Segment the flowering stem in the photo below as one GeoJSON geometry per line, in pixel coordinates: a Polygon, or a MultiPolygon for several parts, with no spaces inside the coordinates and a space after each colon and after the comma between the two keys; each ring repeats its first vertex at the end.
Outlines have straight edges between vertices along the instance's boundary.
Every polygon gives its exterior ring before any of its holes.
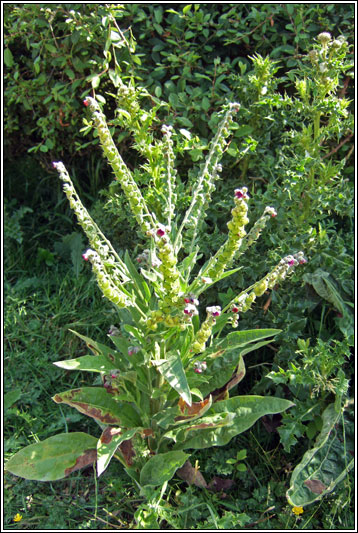
{"type": "Polygon", "coordinates": [[[110,242],[101,231],[97,225],[93,220],[79,198],[67,171],[62,162],[54,162],[53,167],[58,171],[60,179],[62,180],[64,184],[63,188],[71,207],[74,211],[77,217],[79,223],[83,229],[89,240],[90,245],[95,249],[103,261],[105,261],[112,265],[119,270],[122,278],[121,282],[128,282],[131,278],[125,263],[120,258],[110,242]]]}
{"type": "Polygon", "coordinates": [[[209,195],[212,189],[211,183],[214,172],[215,166],[222,155],[222,153],[224,146],[224,138],[228,136],[229,132],[227,128],[229,122],[232,117],[233,112],[239,110],[239,104],[233,102],[230,106],[218,128],[217,132],[211,144],[210,150],[205,162],[205,163],[197,182],[191,203],[178,230],[174,244],[174,249],[177,254],[181,246],[180,239],[184,228],[191,223],[194,225],[194,233],[196,236],[198,225],[198,216],[202,217],[204,213],[200,212],[200,208],[202,203],[202,193],[204,190],[204,184],[207,180],[209,187],[209,195]]]}
{"type": "Polygon", "coordinates": [[[113,170],[116,177],[120,183],[127,198],[132,211],[144,234],[155,226],[153,218],[147,207],[146,203],[137,184],[131,174],[131,173],[121,157],[111,135],[107,125],[105,115],[102,113],[96,100],[88,96],[84,102],[91,110],[94,123],[96,127],[101,144],[105,154],[113,170]]]}

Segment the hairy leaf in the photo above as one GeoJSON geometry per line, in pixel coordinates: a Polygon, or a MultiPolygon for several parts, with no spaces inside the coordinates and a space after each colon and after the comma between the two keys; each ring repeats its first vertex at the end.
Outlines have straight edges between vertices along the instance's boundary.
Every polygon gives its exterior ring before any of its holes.
{"type": "Polygon", "coordinates": [[[294,405],[293,403],[287,400],[274,397],[248,396],[239,396],[214,403],[208,412],[217,415],[231,414],[232,418],[231,423],[214,428],[207,428],[203,427],[193,435],[189,431],[185,442],[178,442],[175,446],[176,449],[200,449],[215,446],[221,446],[226,444],[235,436],[247,430],[263,415],[270,414],[279,413],[294,405]]]}
{"type": "Polygon", "coordinates": [[[191,406],[192,402],[191,395],[185,372],[179,354],[168,356],[168,359],[152,360],[152,364],[156,366],[162,375],[171,386],[172,388],[176,390],[181,397],[187,404],[191,406]]]}
{"type": "Polygon", "coordinates": [[[319,500],[332,491],[354,466],[354,422],[348,418],[348,413],[336,412],[334,402],[325,409],[322,416],[323,422],[322,429],[313,448],[305,453],[301,461],[292,472],[290,487],[286,494],[289,503],[294,506],[304,506],[319,500]]]}
{"type": "Polygon", "coordinates": [[[53,481],[64,478],[74,471],[89,465],[93,463],[96,459],[97,454],[96,450],[97,438],[81,432],[75,432],[73,433],[64,433],[53,436],[41,442],[29,445],[18,452],[6,463],[5,469],[15,475],[29,480],[46,481],[53,481]]]}
{"type": "Polygon", "coordinates": [[[84,388],[74,389],[55,395],[52,399],[57,403],[65,403],[77,409],[77,410],[106,424],[114,424],[126,428],[141,427],[141,420],[135,408],[129,404],[115,401],[111,395],[102,387],[82,387],[84,388]]]}
{"type": "Polygon", "coordinates": [[[183,466],[183,465],[190,455],[180,451],[171,451],[161,454],[155,455],[149,459],[147,463],[143,467],[140,474],[140,483],[142,486],[149,485],[155,486],[162,485],[173,477],[177,469],[183,466]]]}

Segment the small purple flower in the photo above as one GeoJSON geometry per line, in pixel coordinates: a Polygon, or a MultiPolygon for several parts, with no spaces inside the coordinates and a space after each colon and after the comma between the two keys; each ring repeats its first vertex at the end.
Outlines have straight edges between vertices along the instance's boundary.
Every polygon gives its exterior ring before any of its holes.
{"type": "Polygon", "coordinates": [[[235,198],[242,199],[248,199],[249,197],[247,194],[247,189],[248,188],[244,187],[241,189],[235,189],[234,194],[235,198]]]}
{"type": "Polygon", "coordinates": [[[194,372],[199,373],[203,373],[207,368],[207,363],[204,361],[196,361],[194,364],[194,372]]]}
{"type": "Polygon", "coordinates": [[[296,261],[294,257],[292,256],[287,256],[286,260],[287,264],[291,267],[295,265],[296,263],[296,261]]]}
{"type": "Polygon", "coordinates": [[[110,336],[118,336],[119,334],[120,333],[118,328],[113,325],[111,325],[109,329],[108,334],[110,336]]]}
{"type": "Polygon", "coordinates": [[[240,312],[239,311],[239,307],[235,305],[234,304],[231,308],[231,312],[236,313],[240,312]]]}
{"type": "Polygon", "coordinates": [[[156,235],[159,237],[163,237],[164,236],[166,232],[165,230],[165,226],[164,226],[160,224],[159,226],[158,224],[158,227],[156,231],[156,235]]]}
{"type": "Polygon", "coordinates": [[[189,303],[184,309],[184,314],[185,314],[191,317],[198,314],[198,311],[195,305],[189,303]]]}
{"type": "Polygon", "coordinates": [[[191,294],[189,294],[184,297],[184,302],[189,304],[190,303],[197,306],[199,305],[199,303],[198,299],[195,298],[195,295],[191,294]]]}
{"type": "Polygon", "coordinates": [[[213,307],[208,307],[206,308],[206,312],[213,317],[215,317],[220,316],[221,312],[221,307],[219,306],[211,306],[213,307]]]}

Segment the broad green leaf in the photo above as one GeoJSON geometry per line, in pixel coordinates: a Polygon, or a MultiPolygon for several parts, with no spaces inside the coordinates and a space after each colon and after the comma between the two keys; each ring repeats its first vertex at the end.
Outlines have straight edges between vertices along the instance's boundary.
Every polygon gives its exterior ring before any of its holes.
{"type": "Polygon", "coordinates": [[[214,403],[208,413],[217,414],[221,414],[228,413],[234,416],[231,424],[213,429],[204,428],[192,436],[188,433],[188,438],[184,443],[180,442],[175,445],[175,449],[188,449],[192,448],[197,449],[207,448],[213,446],[221,446],[226,444],[235,436],[247,430],[261,417],[265,415],[279,413],[294,405],[293,403],[287,400],[274,397],[248,396],[239,396],[214,403]]]}
{"type": "Polygon", "coordinates": [[[70,390],[55,395],[52,399],[57,403],[65,403],[75,408],[79,411],[106,424],[114,424],[126,428],[141,427],[141,421],[137,412],[133,406],[127,403],[122,403],[118,402],[106,391],[104,387],[82,387],[82,388],[70,390]]]}
{"type": "Polygon", "coordinates": [[[4,410],[8,409],[20,398],[22,393],[21,389],[16,389],[12,391],[10,391],[4,395],[4,410]]]}
{"type": "Polygon", "coordinates": [[[75,331],[70,329],[69,331],[73,333],[84,341],[89,349],[96,355],[102,355],[112,364],[113,364],[112,368],[125,369],[127,366],[127,360],[124,360],[120,353],[112,349],[101,343],[99,343],[85,336],[80,334],[75,331]]]}
{"type": "Polygon", "coordinates": [[[187,440],[195,440],[195,435],[199,433],[200,434],[205,431],[211,432],[215,432],[216,430],[225,426],[230,426],[235,418],[235,413],[223,412],[224,413],[213,414],[201,418],[194,423],[187,424],[178,428],[173,429],[165,433],[163,437],[174,440],[176,443],[176,449],[180,449],[189,448],[185,444],[187,440]]]}
{"type": "Polygon", "coordinates": [[[313,448],[305,453],[301,461],[292,472],[290,487],[286,494],[289,503],[294,506],[305,506],[321,499],[333,490],[354,466],[354,428],[354,422],[348,418],[348,413],[336,412],[334,402],[325,409],[322,415],[323,423],[322,429],[313,448]]]}
{"type": "Polygon", "coordinates": [[[330,274],[321,269],[317,269],[314,273],[310,274],[305,274],[303,278],[304,280],[312,285],[319,296],[330,302],[337,310],[343,314],[348,311],[344,301],[331,280],[330,274]]]}
{"type": "Polygon", "coordinates": [[[233,332],[228,334],[226,338],[214,344],[214,345],[211,351],[218,349],[232,350],[241,347],[243,347],[252,342],[276,335],[282,331],[278,329],[258,329],[256,330],[250,330],[233,332]]]}
{"type": "MultiPolygon", "coordinates": [[[[236,368],[240,363],[242,356],[271,342],[271,340],[267,340],[252,344],[238,350],[222,350],[218,349],[216,352],[212,353],[206,358],[207,366],[207,370],[205,374],[208,379],[208,383],[204,383],[200,385],[200,389],[204,396],[206,396],[215,390],[225,386],[233,376],[233,374],[236,368]]],[[[244,370],[243,360],[241,363],[243,367],[242,370],[244,370]]],[[[241,379],[245,376],[245,371],[241,378],[241,379]]],[[[191,384],[190,378],[188,383],[191,384]]],[[[238,375],[239,368],[236,373],[238,375]]]]}
{"type": "Polygon", "coordinates": [[[53,436],[41,442],[29,445],[18,452],[6,463],[5,469],[15,475],[29,480],[46,481],[53,481],[64,478],[74,471],[93,463],[96,459],[97,454],[96,450],[97,438],[81,432],[76,432],[72,433],[64,433],[53,436]]]}
{"type": "Polygon", "coordinates": [[[130,440],[141,428],[135,428],[124,431],[120,428],[106,427],[97,443],[97,473],[98,477],[105,471],[118,447],[122,442],[126,440],[130,440]]]}
{"type": "Polygon", "coordinates": [[[9,68],[11,68],[14,64],[13,54],[9,48],[6,48],[4,51],[4,57],[3,55],[5,65],[9,68]]]}
{"type": "Polygon", "coordinates": [[[148,460],[142,469],[140,475],[140,484],[143,486],[150,485],[155,486],[162,485],[173,477],[177,469],[181,467],[190,456],[190,455],[180,451],[172,451],[155,455],[148,460]]]}
{"type": "Polygon", "coordinates": [[[77,370],[99,372],[109,372],[115,368],[106,358],[101,355],[95,356],[91,355],[87,355],[79,358],[68,360],[54,362],[53,364],[61,368],[68,370],[77,370]]]}
{"type": "Polygon", "coordinates": [[[170,384],[172,388],[176,390],[180,396],[190,407],[192,403],[190,390],[185,373],[179,354],[178,354],[167,357],[167,359],[153,360],[151,361],[153,365],[155,365],[166,381],[170,384]]]}
{"type": "Polygon", "coordinates": [[[159,412],[154,415],[153,418],[159,426],[165,429],[172,425],[180,425],[189,421],[191,422],[203,416],[204,413],[210,409],[212,402],[211,395],[208,398],[202,401],[193,403],[190,407],[181,399],[179,400],[178,405],[174,407],[170,407],[159,412]]]}

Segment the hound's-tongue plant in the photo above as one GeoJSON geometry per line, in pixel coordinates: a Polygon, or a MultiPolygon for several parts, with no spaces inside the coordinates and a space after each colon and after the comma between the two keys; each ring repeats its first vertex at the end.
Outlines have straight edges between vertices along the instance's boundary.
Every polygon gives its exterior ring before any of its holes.
{"type": "MultiPolygon", "coordinates": [[[[102,386],[83,387],[55,394],[53,401],[67,404],[97,420],[101,433],[94,437],[80,432],[60,434],[29,446],[15,454],[6,465],[7,470],[26,479],[52,481],[68,476],[71,472],[97,461],[97,475],[102,474],[113,457],[119,460],[147,501],[143,508],[150,514],[163,496],[167,483],[177,473],[189,481],[190,466],[189,459],[192,450],[227,444],[232,437],[248,429],[260,416],[281,412],[293,405],[289,401],[275,397],[245,396],[229,397],[229,390],[241,381],[245,373],[243,356],[268,343],[279,330],[271,329],[243,331],[229,331],[238,325],[239,315],[250,309],[256,299],[281,282],[297,265],[306,262],[302,252],[283,258],[273,270],[246,290],[240,292],[222,309],[216,305],[210,306],[201,314],[200,296],[207,288],[238,269],[229,270],[240,255],[257,240],[270,218],[277,216],[275,209],[269,206],[247,234],[245,228],[248,223],[248,189],[244,187],[233,191],[233,207],[226,240],[219,250],[192,276],[199,248],[198,229],[205,215],[220,170],[219,159],[226,146],[232,120],[240,104],[229,104],[224,110],[215,136],[210,145],[205,163],[201,167],[189,207],[183,215],[177,210],[176,172],[174,168],[173,129],[164,125],[161,129],[164,139],[153,142],[148,131],[148,140],[143,145],[143,129],[137,145],[150,158],[152,168],[156,158],[164,177],[165,191],[159,198],[161,205],[157,212],[149,209],[140,188],[115,146],[104,115],[96,99],[88,97],[83,101],[90,113],[102,147],[138,224],[139,236],[147,242],[133,264],[128,251],[121,258],[83,207],[63,162],[52,163],[63,183],[63,189],[91,245],[82,257],[90,263],[101,291],[118,309],[118,324],[110,326],[109,337],[115,349],[76,333],[94,354],[54,363],[63,369],[96,372],[101,376],[102,386]],[[183,249],[189,253],[183,258],[183,249]]],[[[134,87],[121,86],[122,103],[126,93],[131,101],[126,110],[135,140],[141,112],[134,87]]],[[[135,515],[140,522],[141,511],[135,515]]]]}

